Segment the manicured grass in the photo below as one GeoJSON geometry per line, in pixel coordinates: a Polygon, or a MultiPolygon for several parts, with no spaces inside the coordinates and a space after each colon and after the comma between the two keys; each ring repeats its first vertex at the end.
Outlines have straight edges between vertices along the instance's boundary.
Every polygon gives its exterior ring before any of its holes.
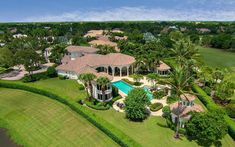
{"type": "Polygon", "coordinates": [[[212,67],[220,67],[227,68],[225,67],[230,68],[228,67],[234,68],[235,66],[235,53],[224,51],[220,49],[208,48],[202,47],[198,47],[199,51],[199,52],[201,55],[203,59],[206,64],[212,67]]]}
{"type": "Polygon", "coordinates": [[[118,145],[102,132],[82,117],[64,105],[58,102],[43,96],[27,92],[18,90],[0,88],[0,120],[4,120],[9,131],[11,136],[18,142],[23,142],[27,146],[103,146],[116,146],[118,145]]]}
{"type": "MultiPolygon", "coordinates": [[[[125,114],[123,113],[117,112],[112,109],[111,110],[103,111],[91,110],[93,111],[98,115],[113,125],[135,140],[143,146],[197,146],[196,142],[192,142],[183,137],[182,140],[175,140],[173,137],[174,133],[175,132],[170,129],[166,127],[165,119],[160,117],[150,117],[146,120],[143,122],[137,122],[139,123],[128,121],[130,120],[125,119],[125,114]]],[[[41,87],[40,88],[48,87],[48,89],[53,89],[58,89],[58,92],[56,91],[58,95],[63,95],[61,96],[67,95],[68,97],[71,93],[71,91],[77,91],[77,86],[70,86],[69,82],[70,83],[74,83],[72,82],[78,83],[75,81],[66,80],[64,81],[62,80],[63,84],[57,84],[61,82],[62,81],[56,78],[52,79],[44,80],[29,84],[32,86],[36,86],[36,88],[39,84],[41,87]],[[71,90],[63,90],[63,85],[67,85],[66,87],[71,90]],[[49,84],[51,80],[55,84],[49,84]],[[64,91],[60,92],[60,89],[64,91]],[[44,82],[46,83],[44,87],[44,82]]],[[[222,142],[223,146],[233,146],[234,142],[230,136],[226,135],[222,142]]],[[[79,95],[79,91],[75,93],[79,95]]],[[[200,103],[202,102],[198,101],[196,102],[202,104],[200,103]]],[[[51,91],[54,92],[53,90],[51,91]]],[[[80,91],[83,92],[85,91],[80,91]]]]}
{"type": "MultiPolygon", "coordinates": [[[[115,110],[111,109],[112,110],[104,111],[98,111],[94,110],[94,111],[108,121],[113,124],[118,128],[123,131],[128,135],[130,136],[138,142],[143,146],[155,147],[158,146],[165,146],[170,147],[177,146],[184,147],[188,146],[192,147],[194,146],[198,146],[196,142],[187,140],[184,136],[181,140],[177,140],[173,138],[175,132],[168,128],[167,129],[166,123],[164,118],[160,117],[154,117],[152,116],[143,122],[132,122],[125,118],[125,114],[124,113],[116,112],[115,110]]],[[[227,136],[222,140],[222,146],[226,147],[230,147],[234,146],[234,142],[235,143],[229,135],[225,135],[227,136]]]]}
{"type": "MultiPolygon", "coordinates": [[[[85,90],[80,90],[81,86],[76,80],[61,80],[58,78],[50,78],[52,79],[41,80],[36,82],[30,83],[23,83],[24,84],[38,88],[43,89],[48,91],[52,91],[52,92],[57,94],[63,97],[68,98],[72,100],[77,101],[86,97],[86,93],[85,90]]],[[[20,81],[11,81],[14,82],[21,83],[22,85],[22,82],[20,81]]]]}

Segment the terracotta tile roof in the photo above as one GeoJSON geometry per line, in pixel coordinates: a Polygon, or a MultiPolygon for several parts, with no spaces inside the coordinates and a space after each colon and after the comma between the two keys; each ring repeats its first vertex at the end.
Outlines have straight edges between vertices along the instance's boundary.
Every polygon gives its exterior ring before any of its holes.
{"type": "Polygon", "coordinates": [[[110,40],[98,39],[97,40],[93,40],[88,43],[95,46],[98,45],[106,45],[114,47],[117,47],[117,43],[109,41],[110,40]]]}
{"type": "Polygon", "coordinates": [[[175,115],[179,115],[178,114],[182,117],[187,117],[190,111],[191,112],[203,112],[204,110],[201,105],[195,104],[192,106],[183,106],[180,102],[180,107],[178,109],[178,105],[179,103],[177,102],[176,102],[172,104],[171,103],[170,108],[173,114],[174,113],[175,115]]]}
{"type": "Polygon", "coordinates": [[[92,53],[96,53],[99,49],[93,47],[79,46],[69,46],[65,48],[67,49],[66,50],[71,53],[72,52],[81,52],[92,53]]]}
{"type": "Polygon", "coordinates": [[[92,37],[96,37],[100,35],[103,35],[103,32],[107,31],[105,30],[91,30],[87,32],[88,33],[83,36],[85,37],[89,37],[87,36],[92,37]]]}
{"type": "Polygon", "coordinates": [[[130,65],[134,63],[135,62],[135,58],[131,56],[119,53],[111,53],[106,55],[94,54],[88,54],[84,56],[74,59],[76,60],[71,60],[66,63],[68,64],[63,64],[58,66],[56,69],[60,70],[73,71],[77,73],[81,73],[87,70],[91,71],[92,70],[87,67],[94,68],[101,66],[119,66],[130,65]]]}
{"type": "Polygon", "coordinates": [[[180,97],[182,100],[193,101],[197,98],[196,96],[188,93],[184,94],[181,94],[180,97]]]}
{"type": "Polygon", "coordinates": [[[156,70],[162,71],[166,71],[171,69],[171,67],[167,65],[167,64],[162,61],[160,61],[160,65],[156,67],[158,69],[156,70]]]}

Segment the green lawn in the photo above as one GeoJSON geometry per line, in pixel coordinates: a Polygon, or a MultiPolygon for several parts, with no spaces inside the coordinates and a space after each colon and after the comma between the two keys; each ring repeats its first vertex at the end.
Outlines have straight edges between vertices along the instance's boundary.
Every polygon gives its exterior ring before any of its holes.
{"type": "MultiPolygon", "coordinates": [[[[125,132],[126,134],[130,136],[138,142],[143,146],[153,147],[160,146],[165,146],[169,147],[178,146],[182,147],[191,146],[189,147],[198,146],[196,142],[192,142],[188,140],[184,137],[183,136],[181,140],[177,140],[173,138],[174,134],[174,131],[166,127],[166,123],[164,118],[160,117],[154,117],[152,116],[143,122],[132,122],[125,118],[125,114],[124,113],[116,112],[115,110],[111,109],[112,110],[104,111],[98,111],[94,110],[97,114],[101,116],[109,122],[113,124],[118,128],[125,132]]],[[[222,140],[222,146],[226,147],[230,147],[234,146],[234,142],[235,143],[229,135],[225,135],[227,136],[222,140]]]]}
{"type": "Polygon", "coordinates": [[[200,55],[201,54],[203,59],[206,64],[212,67],[220,67],[235,68],[235,53],[227,52],[220,49],[209,48],[199,47],[198,46],[199,50],[200,55]]]}
{"type": "MultiPolygon", "coordinates": [[[[24,84],[32,86],[38,88],[43,89],[48,91],[52,91],[57,94],[63,97],[68,98],[72,100],[79,101],[77,100],[83,99],[86,97],[86,93],[85,90],[80,90],[81,86],[76,80],[61,80],[57,78],[50,78],[52,79],[41,80],[36,82],[30,83],[24,83],[24,84]]],[[[11,81],[13,82],[22,83],[21,81],[11,81]]]]}
{"type": "MultiPolygon", "coordinates": [[[[164,119],[160,117],[150,117],[146,120],[145,121],[140,123],[132,122],[126,119],[125,118],[124,113],[120,113],[115,111],[113,109],[106,111],[97,111],[93,110],[95,114],[99,115],[101,117],[109,122],[114,125],[125,133],[138,142],[143,146],[198,146],[195,142],[191,142],[185,138],[183,136],[182,140],[175,140],[173,137],[174,133],[175,132],[170,129],[166,127],[165,119],[164,119]]],[[[72,96],[75,101],[78,98],[74,97],[74,94],[78,96],[81,93],[85,94],[85,92],[83,91],[78,90],[78,87],[76,86],[77,82],[76,81],[68,80],[60,80],[56,78],[55,79],[51,79],[39,81],[34,83],[26,84],[29,85],[34,86],[45,89],[46,86],[48,88],[46,89],[51,89],[52,91],[61,96],[72,96]],[[68,90],[64,90],[65,88],[70,89],[68,90]],[[57,90],[53,91],[53,89],[57,90]]],[[[232,139],[228,134],[222,141],[223,146],[229,147],[234,145],[234,141],[232,139]]],[[[83,97],[80,96],[80,98],[85,97],[85,95],[81,96],[83,97]]],[[[197,103],[202,103],[199,101],[197,101],[197,103]]]]}
{"type": "MultiPolygon", "coordinates": [[[[23,91],[18,90],[6,89],[0,88],[0,120],[4,120],[6,124],[11,136],[16,140],[22,140],[26,146],[30,146],[34,147],[39,146],[87,146],[116,146],[118,145],[102,132],[92,125],[85,119],[62,104],[43,96],[23,91]]],[[[65,93],[70,92],[65,90],[64,89],[65,93]]],[[[67,83],[73,83],[72,81],[67,83]]]]}

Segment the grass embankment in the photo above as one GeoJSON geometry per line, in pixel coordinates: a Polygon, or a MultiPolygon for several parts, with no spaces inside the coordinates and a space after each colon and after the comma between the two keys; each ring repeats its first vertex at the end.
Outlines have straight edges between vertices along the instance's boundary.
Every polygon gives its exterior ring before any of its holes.
{"type": "MultiPolygon", "coordinates": [[[[174,134],[174,131],[166,127],[166,123],[164,118],[158,117],[150,117],[146,120],[142,122],[132,122],[125,118],[125,114],[123,113],[117,112],[112,109],[106,111],[102,111],[92,110],[92,112],[105,120],[126,134],[139,143],[143,146],[150,146],[148,147],[155,146],[153,147],[160,146],[195,146],[199,146],[194,142],[192,142],[183,137],[182,140],[176,140],[173,138],[174,134]]],[[[78,91],[77,86],[69,86],[70,80],[65,80],[64,79],[63,84],[57,84],[61,82],[62,81],[56,78],[54,79],[49,79],[29,84],[25,84],[28,85],[37,87],[39,85],[43,86],[41,88],[45,89],[43,85],[45,85],[42,83],[49,83],[53,82],[55,84],[49,85],[51,84],[45,84],[48,89],[54,89],[52,88],[58,89],[58,95],[69,95],[71,91],[62,90],[65,88],[71,88],[69,89],[78,95],[79,95],[80,92],[78,91]],[[61,92],[59,92],[60,90],[61,88],[61,92]],[[65,83],[68,82],[67,84],[65,83]]],[[[226,136],[222,141],[222,146],[226,147],[233,146],[234,142],[230,136],[226,134],[226,136]]]]}
{"type": "Polygon", "coordinates": [[[13,138],[13,140],[25,146],[117,146],[117,144],[108,137],[101,131],[91,124],[81,116],[77,114],[66,106],[56,101],[54,101],[46,97],[28,92],[19,90],[7,89],[0,88],[0,120],[4,120],[4,127],[9,131],[9,135],[13,138]]]}

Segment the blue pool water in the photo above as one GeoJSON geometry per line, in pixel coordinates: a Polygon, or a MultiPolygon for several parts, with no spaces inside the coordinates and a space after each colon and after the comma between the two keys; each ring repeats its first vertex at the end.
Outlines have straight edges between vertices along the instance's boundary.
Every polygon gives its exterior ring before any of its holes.
{"type": "MultiPolygon", "coordinates": [[[[127,94],[133,89],[135,88],[133,87],[127,83],[121,80],[119,81],[113,82],[112,85],[114,85],[116,87],[121,91],[126,94],[127,94]]],[[[150,90],[146,87],[144,87],[145,92],[146,90],[147,95],[151,101],[153,99],[153,95],[150,90]]]]}
{"type": "Polygon", "coordinates": [[[112,85],[114,85],[116,87],[121,91],[126,94],[127,94],[133,89],[134,89],[132,86],[125,82],[121,80],[119,81],[113,82],[112,85]]]}

